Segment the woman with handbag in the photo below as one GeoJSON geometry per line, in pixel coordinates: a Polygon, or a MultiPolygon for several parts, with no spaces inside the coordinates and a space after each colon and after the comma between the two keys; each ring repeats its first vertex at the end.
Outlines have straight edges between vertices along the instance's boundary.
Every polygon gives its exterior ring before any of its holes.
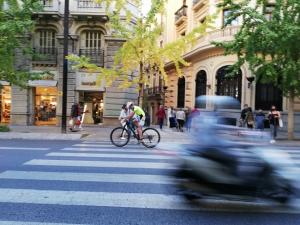
{"type": "Polygon", "coordinates": [[[254,125],[254,116],[252,110],[251,106],[250,108],[249,106],[247,113],[246,114],[245,122],[246,120],[247,128],[253,129],[254,125]]]}
{"type": "Polygon", "coordinates": [[[281,115],[279,111],[277,111],[275,106],[273,105],[272,104],[271,111],[269,113],[268,118],[270,122],[271,134],[272,138],[271,143],[275,143],[275,139],[277,136],[277,130],[280,124],[279,123],[281,119],[281,115]]]}

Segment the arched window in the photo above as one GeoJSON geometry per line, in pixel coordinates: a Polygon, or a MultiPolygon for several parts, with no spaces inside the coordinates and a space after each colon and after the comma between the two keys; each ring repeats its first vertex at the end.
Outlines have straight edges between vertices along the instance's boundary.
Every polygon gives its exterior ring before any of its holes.
{"type": "Polygon", "coordinates": [[[185,104],[185,79],[186,78],[182,77],[178,79],[178,88],[177,103],[177,107],[179,108],[183,108],[185,104]]]}
{"type": "Polygon", "coordinates": [[[217,89],[216,93],[217,95],[226,96],[231,96],[241,101],[242,78],[242,74],[241,70],[234,76],[226,76],[229,74],[228,67],[230,66],[224,66],[219,69],[218,70],[216,75],[217,83],[217,89]]]}
{"type": "MultiPolygon", "coordinates": [[[[202,95],[206,95],[206,91],[207,77],[206,72],[204,70],[200,70],[197,74],[195,82],[196,82],[196,85],[195,96],[197,100],[197,97],[202,95]]],[[[195,105],[200,108],[205,108],[206,106],[205,104],[197,105],[196,103],[195,105]]]]}
{"type": "Polygon", "coordinates": [[[104,64],[104,50],[100,48],[102,48],[103,42],[102,44],[103,38],[103,34],[101,31],[97,30],[85,30],[81,33],[80,38],[80,52],[79,50],[80,55],[84,55],[90,58],[91,62],[96,64],[99,66],[103,66],[104,64]]]}
{"type": "Polygon", "coordinates": [[[274,105],[276,106],[277,110],[282,110],[282,104],[283,100],[282,91],[278,88],[273,85],[274,84],[266,83],[261,83],[259,80],[256,84],[255,106],[256,109],[269,110],[270,110],[271,106],[274,105]]]}
{"type": "Polygon", "coordinates": [[[50,29],[44,28],[46,29],[37,29],[34,35],[33,46],[33,61],[37,62],[50,63],[56,63],[57,56],[56,45],[56,32],[54,29],[48,28],[50,29]]]}

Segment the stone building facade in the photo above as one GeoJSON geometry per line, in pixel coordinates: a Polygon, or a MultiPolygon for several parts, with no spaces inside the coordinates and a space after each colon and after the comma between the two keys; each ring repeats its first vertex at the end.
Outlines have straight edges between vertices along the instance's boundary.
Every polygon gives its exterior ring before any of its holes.
{"type": "MultiPolygon", "coordinates": [[[[279,110],[282,111],[284,122],[286,121],[288,102],[279,89],[270,84],[263,84],[256,80],[247,65],[243,65],[235,78],[226,78],[226,67],[235,63],[237,59],[235,55],[224,56],[222,49],[218,48],[211,44],[212,41],[222,41],[231,40],[238,31],[241,21],[233,21],[231,25],[224,27],[228,10],[222,10],[218,15],[213,24],[214,29],[207,29],[207,33],[198,39],[196,43],[191,48],[187,50],[183,56],[191,65],[182,69],[185,77],[179,78],[172,64],[166,64],[166,68],[168,75],[168,86],[164,85],[163,82],[159,82],[159,78],[155,76],[150,89],[163,90],[164,95],[160,98],[149,98],[148,102],[149,108],[153,108],[152,117],[154,117],[158,105],[163,103],[167,107],[182,108],[186,109],[195,107],[196,97],[202,95],[227,95],[232,96],[239,100],[241,107],[246,103],[255,110],[262,109],[268,112],[272,104],[276,105],[279,110]],[[165,86],[158,86],[162,84],[165,86]]],[[[173,1],[169,0],[167,4],[166,16],[160,17],[164,31],[161,38],[160,44],[164,45],[184,36],[190,32],[197,26],[205,21],[208,16],[217,12],[216,1],[212,0],[187,0],[173,1]]],[[[295,107],[296,111],[295,118],[296,131],[300,131],[300,100],[297,99],[295,107]]],[[[240,114],[239,110],[223,112],[233,118],[238,119],[240,114]]],[[[202,111],[210,110],[209,104],[196,106],[202,111]]]]}
{"type": "MultiPolygon", "coordinates": [[[[60,0],[47,0],[42,2],[44,10],[35,14],[33,18],[36,22],[34,32],[28,37],[32,43],[33,51],[33,56],[29,58],[24,56],[21,49],[16,49],[16,61],[15,66],[19,69],[34,72],[45,72],[50,75],[43,80],[30,81],[28,89],[22,89],[14,86],[10,87],[9,84],[2,81],[6,88],[4,94],[0,93],[1,105],[1,121],[16,125],[59,125],[61,120],[62,104],[63,58],[63,41],[64,1],[60,0]],[[4,111],[6,106],[3,102],[9,103],[8,118],[4,111]]],[[[111,67],[114,61],[114,56],[116,52],[125,41],[113,37],[107,27],[108,17],[103,6],[98,4],[91,0],[70,0],[69,31],[69,54],[82,55],[89,57],[91,62],[103,67],[111,67]]],[[[67,112],[70,116],[70,110],[73,103],[78,101],[87,111],[84,123],[92,123],[115,124],[120,111],[121,105],[128,101],[137,99],[136,89],[131,89],[121,90],[113,86],[108,88],[103,82],[100,86],[96,84],[97,74],[93,74],[84,70],[74,71],[70,63],[68,75],[67,112]]],[[[129,4],[134,14],[136,11],[136,7],[129,2],[129,4]]]]}

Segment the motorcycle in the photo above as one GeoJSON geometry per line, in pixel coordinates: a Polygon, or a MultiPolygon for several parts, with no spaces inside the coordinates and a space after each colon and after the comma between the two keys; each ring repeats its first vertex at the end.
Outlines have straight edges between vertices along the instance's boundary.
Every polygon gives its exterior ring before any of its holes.
{"type": "MultiPolygon", "coordinates": [[[[247,136],[252,138],[247,145],[244,140],[240,142],[235,134],[246,131],[245,129],[221,124],[217,121],[222,121],[218,110],[208,113],[203,112],[199,117],[193,119],[193,127],[191,133],[193,137],[194,143],[181,146],[179,153],[179,163],[175,175],[179,189],[183,196],[188,199],[203,198],[210,196],[215,196],[229,198],[252,198],[250,199],[262,198],[271,199],[281,203],[287,203],[291,199],[295,192],[296,177],[293,177],[293,165],[292,161],[287,153],[268,144],[263,144],[263,139],[254,135],[253,131],[247,131],[247,136]],[[262,143],[258,143],[260,139],[262,143]]],[[[199,99],[212,103],[219,108],[227,103],[226,107],[237,105],[236,100],[226,96],[204,96],[199,99]]]]}

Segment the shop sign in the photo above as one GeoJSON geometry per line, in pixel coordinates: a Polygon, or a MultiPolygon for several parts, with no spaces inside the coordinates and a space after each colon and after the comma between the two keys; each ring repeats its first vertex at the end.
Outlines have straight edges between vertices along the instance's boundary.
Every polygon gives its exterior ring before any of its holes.
{"type": "Polygon", "coordinates": [[[0,85],[5,86],[9,86],[10,84],[10,83],[6,81],[1,81],[0,79],[0,85]]]}
{"type": "Polygon", "coordinates": [[[57,81],[53,80],[33,80],[28,82],[29,84],[29,86],[34,87],[56,87],[57,85],[57,81]]]}
{"type": "Polygon", "coordinates": [[[103,81],[101,85],[97,85],[97,74],[87,73],[78,73],[76,79],[77,79],[77,83],[76,90],[91,91],[104,91],[104,86],[103,81]]]}

